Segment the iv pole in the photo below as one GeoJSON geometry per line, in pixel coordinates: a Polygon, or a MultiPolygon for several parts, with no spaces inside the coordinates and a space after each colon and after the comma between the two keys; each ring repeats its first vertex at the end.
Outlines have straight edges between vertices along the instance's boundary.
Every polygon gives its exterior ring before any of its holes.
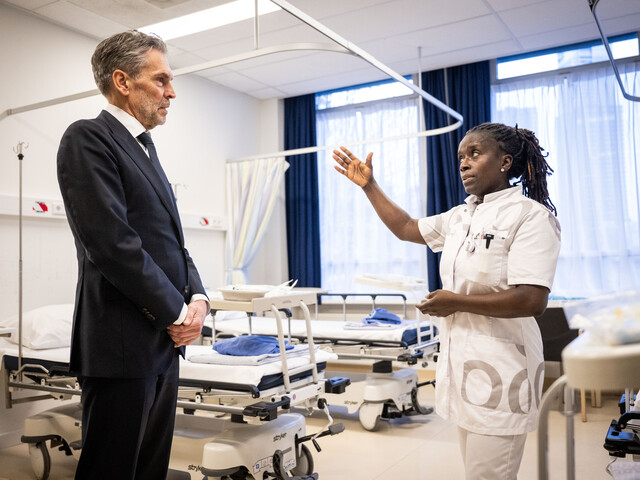
{"type": "Polygon", "coordinates": [[[18,298],[18,351],[18,369],[20,372],[22,360],[22,314],[23,300],[22,296],[23,290],[23,272],[22,249],[23,242],[22,239],[22,223],[23,215],[22,210],[23,206],[22,195],[22,161],[24,157],[23,150],[29,147],[28,143],[20,141],[13,149],[17,156],[19,163],[19,255],[18,268],[19,272],[18,291],[19,289],[18,298]]]}

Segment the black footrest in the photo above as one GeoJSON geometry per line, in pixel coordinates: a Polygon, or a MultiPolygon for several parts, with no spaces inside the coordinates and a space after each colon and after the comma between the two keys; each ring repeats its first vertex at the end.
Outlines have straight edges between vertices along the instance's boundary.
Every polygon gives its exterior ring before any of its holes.
{"type": "Polygon", "coordinates": [[[339,394],[344,393],[346,388],[351,382],[349,378],[345,377],[332,377],[325,380],[325,393],[330,393],[339,394]]]}
{"type": "Polygon", "coordinates": [[[418,359],[422,359],[424,356],[424,352],[421,351],[410,354],[411,353],[405,353],[401,354],[397,357],[397,361],[400,362],[405,362],[409,365],[413,365],[417,364],[418,359]]]}
{"type": "Polygon", "coordinates": [[[243,409],[243,416],[258,417],[264,421],[269,421],[277,419],[277,412],[278,408],[289,409],[290,407],[290,400],[288,397],[284,397],[280,402],[259,402],[248,406],[243,409]]]}
{"type": "Polygon", "coordinates": [[[392,368],[392,362],[389,360],[380,360],[382,361],[375,362],[373,365],[372,371],[375,373],[392,373],[393,369],[392,368]]]}

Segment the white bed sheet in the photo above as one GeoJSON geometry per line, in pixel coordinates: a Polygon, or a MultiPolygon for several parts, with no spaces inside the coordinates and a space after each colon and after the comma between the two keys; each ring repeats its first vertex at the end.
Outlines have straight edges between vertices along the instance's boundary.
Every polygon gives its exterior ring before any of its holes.
{"type": "MultiPolygon", "coordinates": [[[[23,358],[28,358],[65,363],[69,363],[70,355],[70,347],[66,347],[47,349],[40,349],[36,350],[24,347],[22,349],[22,354],[23,358]]],[[[19,346],[10,342],[4,338],[0,338],[0,356],[8,355],[18,357],[19,353],[19,346]]]]}
{"type": "MultiPolygon", "coordinates": [[[[312,320],[311,325],[313,337],[321,339],[356,341],[378,341],[401,342],[405,332],[416,328],[416,320],[403,321],[399,328],[360,328],[354,329],[349,327],[353,322],[326,320],[312,320]]],[[[234,335],[249,334],[249,320],[245,315],[242,319],[237,316],[229,316],[221,320],[216,317],[215,328],[217,332],[234,335]]],[[[270,317],[252,317],[251,325],[253,334],[262,335],[277,335],[276,319],[270,317]]],[[[291,337],[306,337],[307,331],[305,320],[297,319],[291,319],[291,337]]],[[[283,319],[283,330],[286,337],[288,333],[289,325],[288,320],[283,319]]],[[[422,322],[422,328],[429,326],[429,322],[422,322]]]]}
{"type": "MultiPolygon", "coordinates": [[[[255,366],[239,365],[218,365],[192,362],[188,360],[191,356],[209,354],[212,350],[212,346],[192,345],[187,347],[186,356],[187,360],[181,358],[180,369],[180,380],[222,382],[243,385],[251,385],[258,386],[263,376],[282,373],[282,365],[280,361],[255,366]]],[[[289,370],[309,363],[309,355],[303,355],[288,359],[287,363],[289,370]]],[[[338,359],[336,354],[319,349],[315,353],[317,363],[338,359]]]]}

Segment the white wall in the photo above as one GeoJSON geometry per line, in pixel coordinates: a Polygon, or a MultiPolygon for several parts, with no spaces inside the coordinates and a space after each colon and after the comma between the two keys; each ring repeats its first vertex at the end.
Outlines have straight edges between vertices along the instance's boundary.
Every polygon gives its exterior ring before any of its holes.
{"type": "MultiPolygon", "coordinates": [[[[187,184],[178,191],[179,205],[182,214],[226,215],[224,175],[225,159],[281,150],[282,102],[273,100],[263,102],[217,85],[197,75],[177,77],[174,82],[177,95],[170,108],[167,124],[154,130],[153,135],[170,182],[187,184]]],[[[8,6],[0,5],[0,75],[3,87],[0,91],[0,111],[94,89],[89,60],[97,41],[46,22],[8,6]]],[[[19,181],[18,160],[12,149],[20,141],[29,142],[23,162],[23,196],[27,198],[60,199],[55,163],[59,139],[68,125],[78,118],[91,118],[98,114],[105,102],[100,95],[10,116],[0,122],[0,196],[17,196],[19,181]]],[[[27,219],[23,227],[24,308],[28,309],[48,303],[72,302],[76,277],[75,252],[66,221],[27,219]]],[[[0,318],[18,312],[18,229],[17,216],[0,216],[0,318]]],[[[272,283],[286,279],[286,259],[284,241],[284,203],[282,198],[263,246],[249,272],[252,283],[272,283]]],[[[187,245],[208,287],[215,288],[224,282],[224,233],[217,231],[186,228],[187,245]]],[[[23,207],[31,209],[31,202],[23,207]]]]}
{"type": "MultiPolygon", "coordinates": [[[[193,75],[175,78],[174,85],[177,95],[170,108],[167,123],[152,132],[169,181],[188,185],[178,191],[178,204],[182,215],[189,214],[226,216],[224,172],[225,159],[281,150],[281,102],[275,100],[264,102],[217,85],[198,76],[193,75]]],[[[95,89],[89,61],[97,41],[36,18],[0,3],[0,111],[95,89]]],[[[29,142],[23,162],[23,197],[56,200],[61,198],[56,177],[56,154],[60,138],[69,124],[78,119],[95,117],[105,103],[103,96],[93,97],[10,116],[0,121],[0,200],[7,211],[8,199],[18,197],[19,179],[19,163],[13,149],[19,141],[29,142]]],[[[23,309],[28,310],[45,304],[73,302],[77,272],[73,240],[65,218],[23,218],[23,309]]],[[[0,320],[18,312],[18,218],[16,214],[0,215],[0,320]]],[[[214,289],[224,283],[224,232],[210,229],[185,228],[185,235],[188,248],[207,287],[214,289]]],[[[281,200],[264,245],[252,267],[250,280],[254,283],[273,283],[286,280],[286,256],[283,241],[284,234],[283,205],[281,200]]],[[[27,406],[18,410],[0,410],[0,448],[6,438],[17,438],[27,406]]],[[[47,406],[39,401],[38,410],[47,406]]],[[[31,209],[31,202],[23,207],[31,209]]]]}

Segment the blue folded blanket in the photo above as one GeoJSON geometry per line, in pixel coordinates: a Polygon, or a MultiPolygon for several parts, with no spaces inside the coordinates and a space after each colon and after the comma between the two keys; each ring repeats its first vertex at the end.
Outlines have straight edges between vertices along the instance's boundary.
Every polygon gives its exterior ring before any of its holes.
{"type": "Polygon", "coordinates": [[[402,322],[399,316],[389,312],[383,308],[375,308],[368,316],[363,319],[363,324],[367,325],[390,324],[398,325],[402,323],[402,322]]]}
{"type": "MultiPolygon", "coordinates": [[[[277,338],[273,337],[258,335],[242,335],[240,336],[216,341],[212,349],[221,354],[239,356],[256,356],[266,354],[275,354],[280,353],[280,350],[277,338]]],[[[290,350],[294,348],[288,341],[285,341],[285,350],[290,350]]]]}

